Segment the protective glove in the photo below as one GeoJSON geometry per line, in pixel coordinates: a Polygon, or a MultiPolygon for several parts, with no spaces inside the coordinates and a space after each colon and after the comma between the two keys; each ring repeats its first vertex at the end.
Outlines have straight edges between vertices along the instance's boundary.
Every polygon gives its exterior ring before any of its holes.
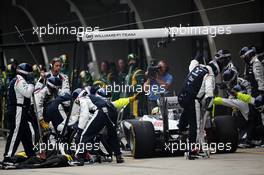
{"type": "Polygon", "coordinates": [[[205,100],[205,107],[206,111],[212,111],[213,103],[214,99],[213,101],[213,97],[207,97],[205,100]]]}
{"type": "Polygon", "coordinates": [[[236,98],[246,103],[251,103],[252,99],[252,96],[248,94],[245,94],[238,92],[236,97],[238,97],[236,98]]]}
{"type": "Polygon", "coordinates": [[[223,98],[221,97],[215,97],[213,103],[213,104],[218,105],[222,105],[223,103],[223,98]]]}
{"type": "Polygon", "coordinates": [[[47,130],[49,129],[49,123],[44,121],[44,119],[41,119],[39,122],[40,125],[42,129],[47,130]]]}
{"type": "Polygon", "coordinates": [[[33,86],[35,82],[34,75],[33,74],[29,74],[26,76],[26,80],[29,84],[33,84],[33,86]]]}

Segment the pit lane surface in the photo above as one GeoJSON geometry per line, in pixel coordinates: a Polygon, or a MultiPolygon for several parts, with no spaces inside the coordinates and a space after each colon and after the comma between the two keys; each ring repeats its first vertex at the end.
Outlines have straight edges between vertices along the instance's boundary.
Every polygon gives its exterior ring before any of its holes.
{"type": "MultiPolygon", "coordinates": [[[[41,169],[0,170],[0,175],[85,175],[89,174],[104,175],[116,175],[120,174],[143,175],[153,175],[155,174],[160,175],[171,174],[188,175],[192,174],[199,175],[205,175],[209,174],[220,175],[236,174],[243,175],[264,175],[264,148],[252,149],[238,149],[237,153],[229,154],[217,154],[211,155],[211,159],[185,160],[182,156],[174,157],[162,157],[146,159],[134,159],[130,157],[128,153],[125,153],[125,164],[108,163],[104,163],[100,164],[96,163],[91,165],[87,165],[80,167],[49,168],[41,169]]],[[[5,142],[0,138],[0,154],[3,154],[5,142]]]]}

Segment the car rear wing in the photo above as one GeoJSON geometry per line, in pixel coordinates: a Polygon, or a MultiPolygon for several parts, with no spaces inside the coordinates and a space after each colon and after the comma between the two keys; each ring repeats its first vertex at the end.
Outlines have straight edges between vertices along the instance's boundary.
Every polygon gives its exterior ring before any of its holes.
{"type": "Polygon", "coordinates": [[[169,141],[170,136],[169,131],[169,125],[168,110],[171,109],[182,109],[179,104],[177,96],[167,97],[162,96],[160,99],[160,106],[163,122],[163,126],[164,138],[166,142],[169,141]]]}

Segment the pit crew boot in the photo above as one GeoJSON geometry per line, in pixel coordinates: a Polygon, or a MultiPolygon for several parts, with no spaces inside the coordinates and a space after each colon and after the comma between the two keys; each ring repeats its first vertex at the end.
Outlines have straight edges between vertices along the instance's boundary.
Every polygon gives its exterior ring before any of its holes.
{"type": "Polygon", "coordinates": [[[121,154],[120,155],[116,155],[116,162],[119,163],[124,163],[124,159],[121,154]]]}
{"type": "Polygon", "coordinates": [[[11,167],[15,167],[15,162],[11,159],[13,158],[7,157],[5,157],[1,164],[2,169],[9,169],[11,167]]]}

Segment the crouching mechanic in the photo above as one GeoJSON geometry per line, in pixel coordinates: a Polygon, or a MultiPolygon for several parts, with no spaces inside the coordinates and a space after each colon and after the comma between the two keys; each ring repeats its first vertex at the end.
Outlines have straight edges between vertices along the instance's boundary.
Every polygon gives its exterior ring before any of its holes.
{"type": "Polygon", "coordinates": [[[189,145],[187,154],[187,158],[191,160],[197,158],[197,152],[196,143],[200,143],[202,139],[202,133],[200,133],[204,131],[204,124],[201,124],[201,120],[205,120],[201,115],[201,111],[202,107],[208,112],[212,110],[212,106],[214,94],[215,82],[215,77],[223,71],[229,63],[231,59],[231,55],[229,51],[225,50],[219,50],[215,55],[215,59],[208,64],[207,66],[199,64],[198,60],[192,60],[189,67],[189,73],[178,96],[179,103],[184,110],[182,114],[179,122],[179,126],[180,132],[185,131],[188,124],[189,126],[189,145]],[[204,103],[204,105],[200,104],[204,103]]]}
{"type": "Polygon", "coordinates": [[[238,72],[234,69],[230,68],[230,69],[225,70],[222,76],[223,78],[223,83],[219,86],[223,88],[221,89],[227,90],[228,98],[216,97],[214,99],[214,105],[221,105],[232,108],[232,115],[235,119],[237,126],[239,130],[239,141],[240,139],[239,147],[248,147],[250,146],[250,142],[249,138],[252,138],[252,133],[249,128],[249,125],[251,121],[252,115],[251,111],[253,106],[248,104],[245,102],[236,98],[233,92],[239,92],[249,94],[251,93],[251,88],[250,83],[246,80],[242,78],[238,77],[238,72]]]}
{"type": "Polygon", "coordinates": [[[62,86],[62,80],[57,77],[49,77],[46,84],[43,88],[36,91],[34,93],[36,104],[37,113],[42,129],[47,130],[49,127],[49,123],[50,121],[56,133],[61,132],[61,131],[58,127],[67,117],[65,110],[70,104],[71,96],[68,94],[62,95],[64,96],[59,96],[59,91],[62,86]]]}
{"type": "Polygon", "coordinates": [[[232,92],[233,91],[245,93],[250,93],[251,89],[247,86],[250,86],[250,84],[247,80],[240,78],[238,78],[238,72],[234,69],[229,69],[225,70],[222,76],[223,78],[223,83],[225,87],[224,89],[228,90],[227,92],[229,96],[228,98],[216,97],[214,99],[214,104],[217,105],[221,105],[229,107],[238,109],[239,110],[246,121],[248,120],[249,111],[249,107],[247,103],[246,103],[241,100],[236,99],[232,92]]]}
{"type": "Polygon", "coordinates": [[[77,144],[78,144],[78,148],[76,152],[76,156],[77,156],[79,160],[83,159],[84,154],[81,152],[80,147],[89,144],[93,145],[92,150],[84,150],[90,152],[96,151],[94,139],[102,129],[106,126],[109,140],[109,144],[116,157],[116,163],[123,163],[124,161],[121,151],[116,129],[117,129],[117,113],[116,109],[112,103],[108,100],[104,100],[102,96],[104,96],[100,90],[94,95],[89,94],[89,92],[86,94],[82,94],[82,90],[78,89],[73,92],[73,96],[78,96],[75,101],[73,105],[71,116],[71,120],[69,121],[69,125],[73,125],[74,123],[78,122],[78,129],[74,139],[77,144]]]}
{"type": "Polygon", "coordinates": [[[261,147],[264,147],[264,112],[264,95],[260,95],[255,98],[250,95],[251,94],[246,94],[239,92],[238,93],[234,92],[235,96],[236,94],[237,99],[244,101],[246,103],[254,105],[254,106],[261,114],[261,121],[258,121],[259,125],[257,126],[259,126],[256,133],[258,136],[262,141],[260,144],[261,144],[261,147]]]}
{"type": "Polygon", "coordinates": [[[8,166],[12,166],[15,162],[12,161],[12,157],[13,157],[21,141],[25,151],[28,158],[32,160],[38,160],[33,149],[33,145],[30,128],[28,123],[29,117],[29,109],[31,104],[31,100],[32,94],[34,90],[34,78],[32,74],[32,66],[26,63],[22,63],[17,66],[16,70],[17,74],[15,78],[11,80],[8,90],[8,115],[11,128],[7,140],[4,154],[3,167],[8,166]]]}

